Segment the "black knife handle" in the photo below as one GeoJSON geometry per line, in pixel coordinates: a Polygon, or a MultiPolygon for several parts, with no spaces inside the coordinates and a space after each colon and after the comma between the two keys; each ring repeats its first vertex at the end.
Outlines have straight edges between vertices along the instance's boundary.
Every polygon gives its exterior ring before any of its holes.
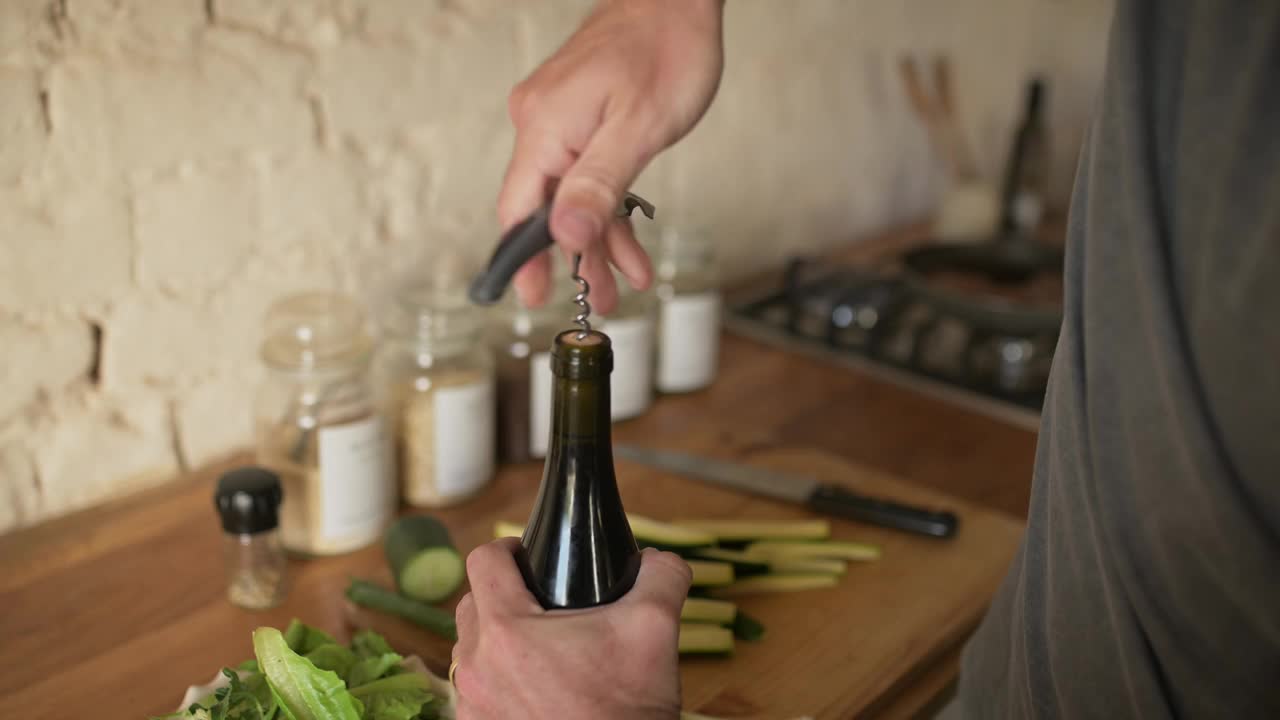
{"type": "Polygon", "coordinates": [[[958,528],[958,518],[953,512],[935,512],[888,501],[868,498],[829,484],[818,487],[807,501],[808,507],[818,512],[857,521],[937,538],[951,538],[958,528]]]}

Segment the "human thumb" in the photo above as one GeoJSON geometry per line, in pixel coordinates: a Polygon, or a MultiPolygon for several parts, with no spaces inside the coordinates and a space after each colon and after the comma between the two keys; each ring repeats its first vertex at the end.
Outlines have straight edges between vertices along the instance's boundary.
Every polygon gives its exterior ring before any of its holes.
{"type": "Polygon", "coordinates": [[[624,194],[652,157],[652,153],[636,140],[637,134],[629,129],[620,121],[606,121],[595,133],[585,149],[559,182],[554,199],[550,224],[552,234],[556,241],[569,252],[580,253],[603,242],[605,232],[624,194]]]}

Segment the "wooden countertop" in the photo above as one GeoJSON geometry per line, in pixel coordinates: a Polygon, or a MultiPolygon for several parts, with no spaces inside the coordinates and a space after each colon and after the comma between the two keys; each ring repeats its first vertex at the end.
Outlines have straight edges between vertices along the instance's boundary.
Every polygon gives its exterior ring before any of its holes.
{"type": "MultiPolygon", "coordinates": [[[[887,537],[886,570],[865,582],[888,593],[918,568],[945,575],[945,584],[966,587],[964,601],[922,612],[921,619],[937,626],[905,640],[917,644],[937,635],[927,651],[901,653],[901,669],[889,675],[877,657],[857,692],[836,692],[815,711],[819,717],[911,717],[937,699],[954,680],[959,643],[972,630],[1014,549],[1027,504],[1035,440],[1034,434],[854,372],[728,335],[723,339],[720,375],[712,388],[692,395],[661,398],[645,416],[616,426],[616,440],[687,449],[816,472],[841,482],[851,476],[864,487],[925,502],[942,502],[934,491],[955,499],[977,550],[980,567],[950,570],[960,557],[942,555],[924,540],[887,537]],[[906,565],[888,566],[890,556],[913,558],[906,565]]],[[[219,666],[251,655],[245,629],[260,624],[284,625],[292,615],[335,631],[351,620],[341,592],[350,574],[385,578],[379,550],[371,548],[338,558],[294,562],[294,586],[285,607],[257,615],[233,608],[225,602],[219,532],[210,500],[215,467],[158,489],[0,538],[0,694],[25,717],[137,717],[171,711],[186,685],[207,682],[219,666]]],[[[801,511],[710,489],[682,489],[691,483],[653,476],[619,464],[624,497],[648,514],[721,508],[787,518],[801,511]],[[655,483],[666,491],[644,494],[655,483]]],[[[493,487],[468,504],[441,513],[464,549],[487,539],[494,519],[521,520],[530,506],[540,472],[540,463],[503,467],[493,487]]],[[[693,709],[730,716],[769,717],[767,703],[735,707],[731,698],[751,691],[733,687],[721,666],[702,661],[684,669],[686,700],[697,698],[693,709]]],[[[778,666],[794,658],[769,656],[795,645],[768,638],[725,664],[741,663],[742,670],[778,666]]],[[[878,531],[839,522],[838,536],[879,539],[878,531]]],[[[871,597],[849,595],[847,602],[894,603],[892,596],[870,588],[871,597]]],[[[438,665],[449,651],[438,647],[417,649],[438,665]]],[[[827,599],[824,611],[839,619],[843,600],[827,599]]],[[[814,662],[799,671],[820,674],[831,669],[814,662]]],[[[857,664],[834,650],[821,657],[857,664]]],[[[913,592],[934,587],[916,578],[913,592]]],[[[874,633],[863,638],[869,647],[879,647],[874,633]]]]}

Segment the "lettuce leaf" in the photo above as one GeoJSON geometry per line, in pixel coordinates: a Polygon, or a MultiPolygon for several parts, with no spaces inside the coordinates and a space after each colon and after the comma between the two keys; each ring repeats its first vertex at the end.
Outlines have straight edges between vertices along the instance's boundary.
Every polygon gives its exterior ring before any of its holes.
{"type": "Polygon", "coordinates": [[[404,658],[393,650],[383,637],[369,630],[356,633],[349,646],[340,645],[331,635],[294,619],[283,633],[272,628],[259,628],[253,635],[255,658],[222,670],[229,683],[185,710],[151,720],[437,720],[443,699],[432,692],[432,677],[404,668],[404,658]]]}
{"type": "Polygon", "coordinates": [[[309,661],[319,669],[332,671],[341,677],[346,677],[356,661],[356,657],[350,649],[338,644],[327,644],[318,647],[304,655],[309,661]]]}
{"type": "Polygon", "coordinates": [[[387,653],[379,656],[368,657],[351,665],[346,676],[347,685],[353,689],[387,676],[395,674],[403,659],[398,653],[387,653]]]}
{"type": "Polygon", "coordinates": [[[365,708],[364,720],[432,720],[438,716],[434,709],[434,698],[430,691],[428,677],[414,673],[406,673],[383,678],[352,689],[351,693],[363,703],[365,708]]]}
{"type": "Polygon", "coordinates": [[[304,655],[324,645],[339,644],[333,637],[318,629],[305,624],[294,618],[284,632],[284,638],[289,648],[296,653],[304,655]]]}
{"type": "Polygon", "coordinates": [[[360,700],[356,699],[336,673],[319,669],[309,660],[293,650],[282,633],[274,628],[262,627],[253,632],[253,644],[258,663],[270,685],[284,718],[291,720],[362,720],[364,709],[360,700]]]}
{"type": "Polygon", "coordinates": [[[370,630],[361,630],[354,635],[351,642],[351,651],[360,659],[390,654],[395,652],[381,635],[370,630]]]}

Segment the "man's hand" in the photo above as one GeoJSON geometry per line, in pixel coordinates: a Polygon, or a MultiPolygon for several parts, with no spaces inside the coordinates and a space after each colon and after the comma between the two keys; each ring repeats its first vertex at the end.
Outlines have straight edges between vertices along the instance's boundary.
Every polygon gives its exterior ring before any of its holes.
{"type": "Polygon", "coordinates": [[[462,599],[456,611],[459,640],[455,648],[458,720],[554,719],[559,720],[672,720],[679,715],[678,635],[679,615],[693,576],[686,562],[675,555],[646,548],[634,587],[614,604],[581,611],[544,611],[526,589],[513,557],[519,541],[508,537],[480,546],[466,560],[472,592],[462,599]]]}
{"type": "MultiPolygon", "coordinates": [[[[652,158],[689,132],[705,112],[716,92],[723,64],[721,25],[723,0],[603,0],[566,44],[512,91],[508,106],[516,131],[516,141],[499,200],[499,218],[504,230],[528,217],[555,193],[549,228],[565,254],[582,253],[582,274],[592,286],[592,304],[605,314],[616,305],[617,291],[608,263],[612,263],[635,289],[646,289],[652,280],[652,266],[626,221],[615,221],[614,213],[624,193],[652,158]]],[[[545,301],[549,284],[550,256],[546,252],[523,266],[513,281],[524,304],[536,307],[545,301]]]]}

